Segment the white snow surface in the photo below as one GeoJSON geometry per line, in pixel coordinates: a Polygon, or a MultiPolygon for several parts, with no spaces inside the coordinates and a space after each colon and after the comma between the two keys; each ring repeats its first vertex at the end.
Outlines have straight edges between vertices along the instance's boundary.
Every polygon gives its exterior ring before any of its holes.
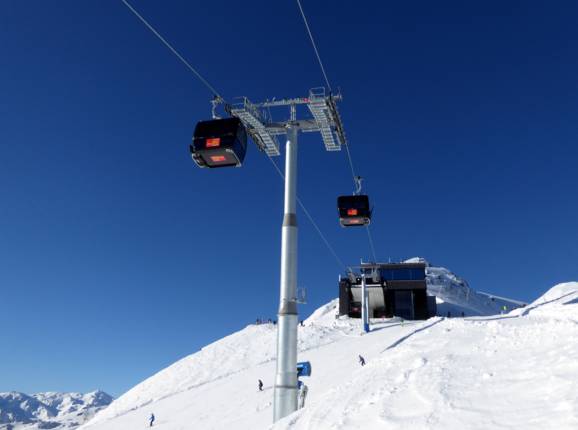
{"type": "Polygon", "coordinates": [[[531,304],[503,315],[487,316],[496,304],[477,294],[444,269],[429,267],[427,285],[438,289],[442,302],[483,315],[458,318],[435,317],[426,321],[374,320],[371,334],[361,333],[360,320],[335,317],[338,301],[334,300],[313,313],[299,329],[299,361],[311,361],[313,371],[311,378],[302,378],[310,389],[305,408],[272,425],[272,388],[275,370],[276,328],[273,324],[251,325],[202,349],[170,366],[131,389],[81,428],[85,430],[124,430],[144,427],[151,412],[156,415],[155,427],[163,430],[218,429],[330,430],[335,429],[480,429],[578,429],[578,282],[557,285],[531,304]],[[367,366],[360,367],[357,354],[365,356],[367,366]],[[256,388],[258,378],[265,382],[263,393],[256,388]]]}

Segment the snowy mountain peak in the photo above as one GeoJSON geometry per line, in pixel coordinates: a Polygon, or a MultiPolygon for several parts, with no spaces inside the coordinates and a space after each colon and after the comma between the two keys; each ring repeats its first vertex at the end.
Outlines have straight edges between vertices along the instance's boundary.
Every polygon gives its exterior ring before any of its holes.
{"type": "Polygon", "coordinates": [[[76,393],[43,392],[31,395],[15,392],[0,393],[0,430],[16,428],[25,424],[27,429],[71,429],[76,428],[112,402],[113,398],[104,392],[99,390],[84,394],[76,393]]]}
{"type": "Polygon", "coordinates": [[[59,415],[75,413],[84,411],[96,408],[100,409],[107,406],[112,402],[113,397],[102,391],[98,390],[84,394],[72,392],[68,393],[47,392],[34,394],[33,397],[57,411],[59,415]]]}
{"type": "Polygon", "coordinates": [[[521,306],[519,301],[495,297],[491,295],[478,292],[470,287],[468,282],[444,267],[437,267],[430,264],[424,259],[420,258],[416,258],[427,264],[426,271],[426,278],[428,293],[437,297],[438,315],[445,316],[479,316],[500,314],[504,309],[510,311],[521,306]]]}
{"type": "Polygon", "coordinates": [[[27,424],[42,420],[47,420],[57,415],[57,411],[53,408],[43,403],[32,396],[18,392],[9,392],[5,393],[0,393],[0,425],[14,423],[23,423],[27,424]]]}

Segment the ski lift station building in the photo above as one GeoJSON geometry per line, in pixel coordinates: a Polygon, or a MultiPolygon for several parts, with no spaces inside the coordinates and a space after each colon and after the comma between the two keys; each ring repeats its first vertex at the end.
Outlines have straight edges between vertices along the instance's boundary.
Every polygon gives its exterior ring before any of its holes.
{"type": "Polygon", "coordinates": [[[355,318],[361,318],[362,294],[362,275],[365,275],[366,287],[368,299],[368,314],[370,318],[390,318],[395,316],[410,320],[426,319],[436,315],[436,305],[435,296],[427,296],[426,273],[426,263],[362,263],[359,273],[350,272],[345,276],[340,276],[339,285],[339,314],[355,318]]]}

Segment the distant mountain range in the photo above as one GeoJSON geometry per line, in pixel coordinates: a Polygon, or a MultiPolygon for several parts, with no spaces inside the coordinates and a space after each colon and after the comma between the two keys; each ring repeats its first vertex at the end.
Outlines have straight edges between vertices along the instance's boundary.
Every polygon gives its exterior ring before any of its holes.
{"type": "Polygon", "coordinates": [[[91,418],[99,411],[105,408],[112,402],[113,398],[105,392],[97,390],[86,394],[78,393],[69,393],[47,392],[30,395],[18,392],[8,392],[0,393],[0,430],[9,430],[64,429],[71,430],[81,425],[91,418]]]}

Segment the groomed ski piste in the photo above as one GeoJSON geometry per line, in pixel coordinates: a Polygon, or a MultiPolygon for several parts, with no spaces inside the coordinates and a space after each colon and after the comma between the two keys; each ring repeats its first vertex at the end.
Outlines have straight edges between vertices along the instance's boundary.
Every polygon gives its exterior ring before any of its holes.
{"type": "Polygon", "coordinates": [[[299,361],[311,361],[312,377],[301,379],[310,387],[305,407],[272,426],[272,402],[276,347],[276,327],[270,324],[251,325],[184,358],[134,387],[80,428],[84,430],[129,430],[147,427],[150,413],[156,414],[155,427],[163,430],[220,429],[328,430],[333,429],[480,429],[577,429],[578,423],[578,282],[558,284],[528,306],[499,315],[503,303],[471,290],[465,282],[444,268],[428,267],[428,289],[437,296],[443,316],[449,310],[454,315],[466,314],[465,318],[434,317],[426,321],[372,320],[372,333],[362,334],[360,320],[336,317],[337,299],[315,311],[299,329],[299,361]],[[264,380],[264,392],[257,391],[257,379],[264,380]],[[363,367],[357,362],[360,353],[368,363],[363,367]]]}

